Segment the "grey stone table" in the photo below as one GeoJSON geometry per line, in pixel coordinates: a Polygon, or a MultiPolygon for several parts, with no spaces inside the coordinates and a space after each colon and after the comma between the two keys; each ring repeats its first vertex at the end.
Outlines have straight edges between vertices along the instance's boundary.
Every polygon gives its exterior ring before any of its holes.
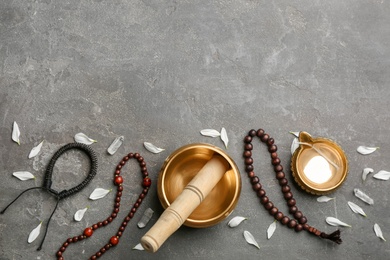
{"type": "MultiPolygon", "coordinates": [[[[104,259],[390,259],[390,245],[375,236],[373,225],[378,222],[386,238],[390,238],[389,182],[376,180],[371,175],[362,183],[361,174],[363,169],[390,170],[390,44],[390,2],[381,0],[281,1],[212,1],[38,0],[34,1],[4,0],[0,4],[0,208],[4,207],[24,189],[42,185],[45,168],[53,153],[60,147],[72,141],[75,133],[82,132],[99,141],[91,146],[97,153],[99,162],[98,174],[84,190],[60,203],[54,215],[42,251],[35,251],[43,234],[31,244],[27,243],[28,233],[42,221],[45,226],[56,201],[42,191],[31,191],[0,216],[0,259],[55,259],[55,253],[67,237],[77,235],[86,227],[107,217],[111,210],[114,192],[97,201],[88,200],[88,196],[96,187],[113,188],[112,177],[115,166],[127,152],[140,152],[145,158],[154,185],[116,247],[103,255],[104,259]],[[262,127],[275,138],[284,168],[289,169],[292,136],[289,131],[307,131],[313,135],[331,138],[341,145],[348,156],[350,169],[348,178],[342,187],[330,195],[336,199],[323,205],[296,185],[291,185],[299,206],[313,226],[329,233],[335,229],[325,223],[326,216],[334,216],[350,224],[352,228],[341,228],[343,244],[339,245],[319,239],[305,232],[297,233],[279,224],[272,238],[267,240],[266,231],[273,219],[261,206],[246,177],[242,158],[243,138],[249,129],[262,127]],[[206,229],[181,228],[154,254],[132,249],[163,211],[157,197],[156,184],[158,173],[165,158],[178,147],[195,142],[207,142],[225,149],[220,139],[201,136],[199,130],[207,128],[219,129],[226,127],[230,142],[227,151],[236,162],[242,174],[242,190],[239,202],[233,214],[220,224],[206,229]],[[353,188],[360,188],[376,200],[373,206],[366,205],[354,197],[353,188]],[[156,212],[145,230],[135,226],[148,206],[156,212]],[[115,138],[122,135],[126,138],[123,146],[112,157],[105,150],[115,138]],[[243,230],[251,231],[260,245],[260,250],[246,243],[243,237],[243,230]],[[11,141],[12,124],[15,120],[21,129],[20,146],[11,141]],[[355,152],[359,145],[381,147],[374,154],[364,156],[355,152]],[[17,171],[29,171],[36,176],[35,180],[20,181],[11,175],[17,171]],[[359,204],[367,214],[366,218],[353,213],[347,206],[348,200],[359,204]],[[165,149],[161,154],[151,154],[142,146],[145,140],[165,149]],[[234,229],[225,225],[230,218],[239,215],[249,219],[234,229]],[[45,139],[40,155],[27,159],[30,149],[45,139]],[[88,205],[89,209],[81,222],[75,222],[72,214],[88,205]]],[[[140,176],[137,164],[130,164],[124,173],[125,191],[118,219],[104,229],[99,230],[90,238],[68,248],[64,259],[86,259],[98,250],[115,233],[140,191],[140,176]]],[[[85,176],[88,166],[84,157],[77,153],[70,153],[60,159],[55,170],[55,187],[61,189],[72,186],[85,176]]],[[[259,145],[255,149],[255,169],[272,201],[283,211],[287,210],[264,147],[259,145]]],[[[289,183],[295,183],[287,169],[289,183]]]]}

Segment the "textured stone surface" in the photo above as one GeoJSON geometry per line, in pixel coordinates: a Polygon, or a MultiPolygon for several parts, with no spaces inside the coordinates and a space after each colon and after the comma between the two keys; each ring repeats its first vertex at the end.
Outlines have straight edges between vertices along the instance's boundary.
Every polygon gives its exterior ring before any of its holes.
{"type": "MultiPolygon", "coordinates": [[[[80,234],[84,228],[107,217],[112,209],[113,193],[98,201],[87,200],[89,195],[95,187],[112,188],[113,169],[125,153],[139,151],[145,157],[154,183],[150,193],[127,228],[118,246],[104,255],[104,259],[390,259],[390,246],[376,237],[373,231],[374,222],[381,226],[385,237],[390,238],[390,219],[388,182],[375,180],[370,175],[364,184],[361,179],[362,168],[370,167],[377,171],[390,169],[389,104],[390,92],[390,33],[389,2],[377,0],[319,1],[211,1],[39,0],[33,1],[5,0],[0,2],[0,207],[4,207],[24,189],[42,184],[45,167],[56,149],[72,141],[75,133],[82,132],[99,141],[91,146],[98,154],[99,164],[98,175],[83,191],[61,202],[53,217],[43,249],[36,251],[42,235],[31,244],[26,243],[29,232],[42,221],[46,224],[55,203],[55,199],[40,191],[31,191],[0,216],[0,259],[55,259],[54,254],[67,237],[80,234]],[[291,131],[305,130],[313,135],[331,138],[344,148],[350,163],[350,174],[343,187],[332,194],[337,200],[323,204],[293,185],[293,192],[300,208],[308,218],[311,225],[328,232],[336,229],[325,224],[325,217],[334,216],[350,224],[353,228],[341,228],[344,243],[340,246],[317,239],[306,233],[296,233],[279,224],[272,239],[266,240],[266,230],[273,220],[260,205],[245,176],[242,155],[242,139],[249,129],[263,127],[276,139],[283,165],[288,168],[290,157],[291,131]],[[198,133],[203,128],[227,129],[230,141],[228,152],[237,163],[242,172],[242,191],[239,203],[233,214],[250,218],[233,230],[224,223],[206,229],[180,228],[155,255],[131,250],[162,212],[156,193],[157,174],[165,158],[178,147],[192,142],[208,142],[223,148],[221,140],[204,137],[198,133]],[[149,206],[156,212],[147,228],[141,230],[135,226],[143,211],[149,206]],[[376,201],[373,206],[364,205],[352,195],[356,186],[367,193],[376,201]],[[114,156],[107,155],[106,150],[115,137],[125,136],[125,143],[114,156]],[[12,177],[12,172],[22,170],[31,171],[37,179],[23,182],[12,177]],[[380,150],[369,156],[361,156],[355,151],[359,145],[380,146],[380,150]],[[12,121],[18,122],[22,133],[20,146],[11,141],[12,121]],[[241,234],[248,229],[261,245],[260,251],[247,244],[241,234]],[[363,207],[369,217],[364,218],[353,213],[347,206],[347,201],[352,201],[363,207]],[[167,150],[157,155],[147,152],[142,145],[145,140],[167,150]],[[32,159],[27,159],[30,149],[44,139],[42,153],[32,159]],[[90,207],[81,223],[73,221],[73,213],[86,206],[90,207]]],[[[69,247],[65,259],[86,259],[108,241],[116,231],[140,190],[141,175],[135,163],[126,166],[122,211],[117,220],[88,239],[69,247]]],[[[70,153],[58,161],[54,178],[56,189],[74,186],[85,176],[88,166],[84,157],[77,153],[70,153]]],[[[255,169],[272,201],[285,212],[286,207],[270,168],[269,157],[260,145],[255,154],[255,169]]]]}

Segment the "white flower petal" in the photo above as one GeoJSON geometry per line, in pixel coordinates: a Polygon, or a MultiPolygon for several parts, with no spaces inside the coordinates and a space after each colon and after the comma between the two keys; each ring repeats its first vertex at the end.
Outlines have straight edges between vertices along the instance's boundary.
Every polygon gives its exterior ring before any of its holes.
{"type": "Polygon", "coordinates": [[[301,132],[296,132],[290,131],[289,133],[293,135],[298,138],[299,137],[299,133],[301,132]]]}
{"type": "Polygon", "coordinates": [[[328,201],[333,200],[335,199],[327,196],[321,196],[317,198],[317,202],[330,202],[328,201]]]}
{"type": "Polygon", "coordinates": [[[86,208],[78,210],[74,215],[74,220],[77,221],[81,221],[84,215],[88,208],[87,206],[86,208]]]}
{"type": "Polygon", "coordinates": [[[14,120],[13,124],[12,139],[14,142],[18,143],[19,146],[20,144],[20,131],[17,123],[14,120]]]}
{"type": "Polygon", "coordinates": [[[41,227],[42,225],[42,220],[39,225],[30,232],[28,239],[28,243],[31,243],[39,236],[41,227]]]}
{"type": "Polygon", "coordinates": [[[28,158],[32,158],[36,156],[40,151],[42,147],[44,141],[41,141],[37,146],[33,147],[29,154],[28,158]]]}
{"type": "Polygon", "coordinates": [[[294,138],[291,145],[291,154],[294,154],[295,150],[299,148],[300,142],[299,144],[299,140],[298,138],[294,138]]]}
{"type": "Polygon", "coordinates": [[[160,148],[156,146],[151,143],[147,142],[144,142],[144,146],[148,151],[156,154],[161,152],[165,150],[165,149],[160,148]]]}
{"type": "Polygon", "coordinates": [[[365,181],[368,174],[373,172],[375,171],[371,168],[366,168],[364,169],[363,170],[362,177],[363,181],[365,181]]]}
{"type": "Polygon", "coordinates": [[[210,129],[204,129],[199,132],[204,136],[213,137],[217,137],[221,136],[220,132],[216,131],[218,130],[210,129]]]}
{"type": "Polygon", "coordinates": [[[248,231],[244,231],[243,236],[244,234],[244,237],[247,242],[248,243],[252,245],[253,245],[259,249],[261,248],[259,246],[252,234],[248,231]]]}
{"type": "Polygon", "coordinates": [[[86,135],[83,133],[77,133],[74,137],[75,142],[79,143],[83,143],[84,144],[89,145],[98,141],[95,140],[90,138],[86,135]]]}
{"type": "Polygon", "coordinates": [[[367,217],[366,213],[364,212],[362,208],[355,204],[355,203],[348,201],[348,204],[352,211],[355,213],[362,215],[362,216],[367,217]]]}
{"type": "Polygon", "coordinates": [[[229,141],[226,130],[224,127],[222,127],[221,132],[221,140],[223,141],[226,148],[227,149],[228,147],[228,143],[229,141]]]}
{"type": "Polygon", "coordinates": [[[363,155],[367,155],[372,153],[378,149],[380,147],[371,147],[363,146],[359,146],[357,149],[358,152],[363,155]]]}
{"type": "Polygon", "coordinates": [[[233,218],[228,222],[228,226],[234,228],[232,227],[237,227],[240,223],[247,219],[246,217],[238,216],[237,216],[233,218]]]}
{"type": "Polygon", "coordinates": [[[352,227],[348,224],[343,222],[336,218],[332,217],[328,217],[327,216],[326,221],[329,225],[335,226],[339,226],[352,227]]]}
{"type": "Polygon", "coordinates": [[[372,176],[374,177],[374,178],[382,180],[389,180],[390,178],[390,172],[382,170],[372,176]]]}
{"type": "Polygon", "coordinates": [[[138,244],[131,249],[135,250],[138,250],[143,251],[144,249],[141,243],[138,244]]]}
{"type": "Polygon", "coordinates": [[[31,179],[35,179],[35,176],[31,173],[27,171],[17,171],[19,172],[14,172],[13,175],[14,176],[19,179],[23,181],[31,179]]]}
{"type": "Polygon", "coordinates": [[[104,197],[110,192],[111,192],[111,189],[109,190],[101,188],[96,188],[91,194],[89,198],[92,200],[95,200],[100,199],[104,197]]]}
{"type": "Polygon", "coordinates": [[[380,227],[376,222],[374,225],[374,231],[377,237],[381,238],[383,241],[387,241],[386,240],[383,235],[382,231],[380,227]]]}
{"type": "Polygon", "coordinates": [[[270,225],[267,230],[267,239],[270,239],[274,233],[276,229],[276,221],[273,221],[270,225]]]}
{"type": "Polygon", "coordinates": [[[116,138],[112,143],[107,150],[107,152],[111,155],[115,154],[115,153],[119,148],[122,144],[124,140],[124,136],[120,136],[116,138]]]}

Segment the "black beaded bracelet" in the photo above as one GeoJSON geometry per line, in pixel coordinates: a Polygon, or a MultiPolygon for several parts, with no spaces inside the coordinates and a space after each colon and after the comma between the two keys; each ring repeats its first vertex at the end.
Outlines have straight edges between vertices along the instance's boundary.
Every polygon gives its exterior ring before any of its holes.
{"type": "Polygon", "coordinates": [[[37,249],[38,251],[41,250],[43,244],[45,239],[50,221],[54,213],[57,208],[59,201],[76,193],[83,189],[93,179],[97,172],[97,157],[94,151],[88,146],[84,144],[78,143],[71,143],[66,145],[61,148],[54,154],[49,163],[46,170],[45,175],[44,181],[42,187],[34,187],[27,189],[22,192],[10,203],[0,212],[2,214],[20,197],[26,192],[32,190],[36,189],[40,189],[46,191],[50,194],[54,196],[57,200],[55,207],[48,220],[43,238],[40,245],[37,249]],[[74,187],[68,190],[63,190],[59,192],[51,188],[52,182],[52,175],[54,168],[54,166],[59,157],[68,151],[69,150],[76,149],[82,151],[86,153],[90,161],[90,169],[88,175],[81,183],[74,187]]]}
{"type": "Polygon", "coordinates": [[[340,236],[340,231],[338,230],[330,234],[326,234],[307,224],[307,219],[300,210],[299,211],[287,180],[277,153],[277,147],[274,142],[274,139],[269,136],[263,129],[256,130],[252,129],[244,139],[244,151],[243,155],[245,164],[245,170],[247,173],[253,188],[259,198],[261,203],[264,207],[276,220],[292,229],[298,232],[305,230],[314,235],[321,238],[330,240],[338,244],[342,243],[340,236]],[[259,177],[256,176],[254,171],[252,153],[253,148],[252,141],[253,137],[257,137],[268,146],[268,151],[271,157],[271,162],[273,166],[276,177],[280,185],[285,200],[289,209],[289,213],[295,217],[290,219],[290,218],[282,213],[269,199],[260,181],[259,177]]]}

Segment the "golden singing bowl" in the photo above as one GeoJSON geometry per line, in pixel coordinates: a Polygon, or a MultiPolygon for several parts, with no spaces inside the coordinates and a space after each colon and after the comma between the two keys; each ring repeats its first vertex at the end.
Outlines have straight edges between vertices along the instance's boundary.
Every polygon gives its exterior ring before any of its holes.
{"type": "Polygon", "coordinates": [[[233,160],[221,149],[210,144],[196,143],[184,146],[173,152],[165,161],[160,171],[157,186],[159,199],[164,209],[170,206],[176,198],[193,178],[212,157],[215,153],[221,155],[229,164],[230,168],[207,196],[195,210],[191,214],[183,224],[187,226],[197,228],[202,228],[212,226],[220,222],[232,213],[239,199],[241,188],[241,180],[239,171],[233,160]]]}
{"type": "Polygon", "coordinates": [[[312,138],[307,132],[300,132],[298,139],[299,139],[300,144],[292,156],[291,165],[292,174],[295,180],[302,189],[314,195],[324,195],[332,192],[342,185],[346,178],[348,173],[348,160],[342,148],[334,142],[325,138],[312,138]]]}

